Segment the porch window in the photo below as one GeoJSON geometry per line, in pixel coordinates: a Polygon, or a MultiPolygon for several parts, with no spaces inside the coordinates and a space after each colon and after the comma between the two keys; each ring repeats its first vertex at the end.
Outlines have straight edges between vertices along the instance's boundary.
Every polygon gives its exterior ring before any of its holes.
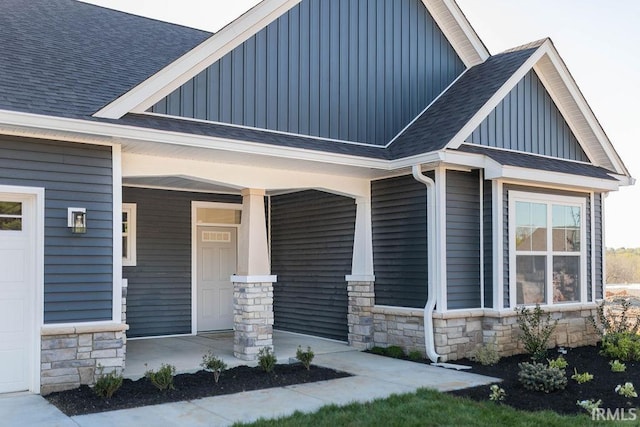
{"type": "Polygon", "coordinates": [[[0,231],[22,231],[22,203],[18,202],[6,201],[0,201],[0,231]]]}
{"type": "Polygon", "coordinates": [[[509,196],[510,266],[510,281],[516,305],[572,303],[582,301],[586,294],[586,259],[585,236],[586,230],[584,214],[585,210],[585,200],[581,198],[510,192],[509,196]]]}
{"type": "Polygon", "coordinates": [[[136,203],[122,203],[122,248],[123,266],[136,266],[136,203]]]}

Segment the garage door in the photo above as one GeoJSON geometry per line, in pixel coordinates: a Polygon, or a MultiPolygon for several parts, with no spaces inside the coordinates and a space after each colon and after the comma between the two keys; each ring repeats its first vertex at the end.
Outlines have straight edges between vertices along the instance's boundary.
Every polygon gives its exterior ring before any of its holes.
{"type": "Polygon", "coordinates": [[[23,196],[0,193],[0,365],[0,393],[28,390],[30,385],[30,371],[32,364],[33,352],[32,348],[35,275],[34,255],[35,247],[34,240],[35,236],[33,202],[28,196],[23,196]]]}

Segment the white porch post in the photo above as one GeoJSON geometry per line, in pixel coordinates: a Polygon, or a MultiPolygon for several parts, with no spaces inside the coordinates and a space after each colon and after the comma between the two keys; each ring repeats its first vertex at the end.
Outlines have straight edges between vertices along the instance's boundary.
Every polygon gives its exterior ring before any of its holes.
{"type": "Polygon", "coordinates": [[[260,349],[264,347],[273,347],[272,335],[273,331],[273,284],[277,277],[270,274],[270,263],[268,251],[264,203],[265,190],[261,189],[245,189],[241,192],[243,199],[242,219],[240,225],[238,249],[238,272],[230,278],[234,285],[234,356],[244,360],[255,360],[260,349]]]}
{"type": "Polygon", "coordinates": [[[373,314],[372,310],[375,302],[374,285],[375,279],[373,265],[372,233],[371,220],[371,208],[370,197],[356,199],[356,218],[352,264],[352,274],[346,276],[348,296],[348,341],[350,345],[360,349],[369,349],[373,344],[373,314]]]}

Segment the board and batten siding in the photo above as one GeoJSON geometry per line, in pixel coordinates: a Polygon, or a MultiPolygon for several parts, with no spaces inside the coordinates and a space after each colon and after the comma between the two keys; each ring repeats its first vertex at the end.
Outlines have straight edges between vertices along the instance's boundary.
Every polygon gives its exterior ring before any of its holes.
{"type": "Polygon", "coordinates": [[[420,0],[304,0],[152,107],[152,112],[321,137],[378,144],[386,144],[414,118],[464,70],[464,65],[420,0]]]}
{"type": "Polygon", "coordinates": [[[475,144],[568,159],[589,162],[588,158],[565,120],[534,71],[532,69],[506,96],[498,105],[484,120],[466,140],[475,144]]]}
{"type": "Polygon", "coordinates": [[[110,147],[8,137],[1,137],[0,142],[0,184],[45,188],[44,285],[44,322],[48,324],[112,320],[113,263],[112,162],[112,151],[110,147]],[[67,211],[69,207],[86,207],[88,228],[86,234],[72,234],[67,225],[67,211]]]}
{"type": "MultiPolygon", "coordinates": [[[[372,230],[375,282],[375,304],[381,305],[418,308],[424,308],[427,299],[428,283],[427,220],[427,191],[425,185],[415,180],[411,175],[371,181],[372,230]]],[[[433,179],[433,171],[425,174],[433,179]]]]}
{"type": "MultiPolygon", "coordinates": [[[[586,193],[517,185],[508,184],[503,186],[503,204],[504,232],[503,236],[504,248],[504,286],[503,290],[504,300],[504,309],[509,307],[510,284],[509,265],[509,192],[514,191],[585,198],[586,210],[585,214],[587,255],[586,263],[587,277],[587,298],[590,302],[592,296],[591,285],[594,278],[592,274],[592,262],[591,249],[593,237],[591,231],[591,220],[592,214],[591,209],[590,194],[586,193]]],[[[595,193],[594,201],[595,203],[595,225],[596,233],[595,240],[596,246],[601,248],[602,232],[602,226],[599,205],[600,193],[595,193]]],[[[596,249],[596,298],[601,295],[603,290],[602,271],[602,251],[599,249],[600,257],[598,257],[598,249],[596,249]],[[600,276],[597,275],[600,270],[600,276]]]]}
{"type": "Polygon", "coordinates": [[[274,285],[274,328],[346,341],[348,332],[347,317],[348,302],[345,275],[351,274],[351,269],[354,239],[356,207],[354,199],[314,190],[271,196],[271,252],[272,274],[277,275],[277,281],[274,285]]]}
{"type": "Polygon", "coordinates": [[[449,170],[446,174],[446,241],[447,289],[447,309],[481,308],[480,249],[481,217],[479,172],[475,170],[471,172],[453,171],[449,170]]]}
{"type": "Polygon", "coordinates": [[[123,277],[128,278],[127,303],[127,322],[130,327],[128,337],[140,337],[191,333],[192,283],[192,245],[192,201],[242,203],[240,196],[211,194],[127,187],[123,187],[123,203],[135,203],[137,207],[137,266],[123,266],[123,277]]]}

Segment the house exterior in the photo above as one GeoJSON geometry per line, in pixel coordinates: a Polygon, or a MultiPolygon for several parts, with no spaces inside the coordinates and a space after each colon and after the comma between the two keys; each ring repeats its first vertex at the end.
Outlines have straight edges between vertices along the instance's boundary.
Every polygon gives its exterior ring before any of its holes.
{"type": "Polygon", "coordinates": [[[398,345],[443,362],[465,357],[482,343],[495,343],[503,356],[519,352],[514,307],[539,303],[560,321],[552,342],[574,347],[596,341],[586,321],[603,295],[603,218],[606,193],[634,183],[549,38],[491,56],[453,0],[264,0],[215,35],[69,0],[8,0],[0,3],[0,248],[0,392],[27,390],[44,393],[92,383],[96,366],[125,369],[126,339],[234,329],[235,356],[252,361],[260,348],[272,345],[273,328],[345,341],[357,348],[398,345]]]}

